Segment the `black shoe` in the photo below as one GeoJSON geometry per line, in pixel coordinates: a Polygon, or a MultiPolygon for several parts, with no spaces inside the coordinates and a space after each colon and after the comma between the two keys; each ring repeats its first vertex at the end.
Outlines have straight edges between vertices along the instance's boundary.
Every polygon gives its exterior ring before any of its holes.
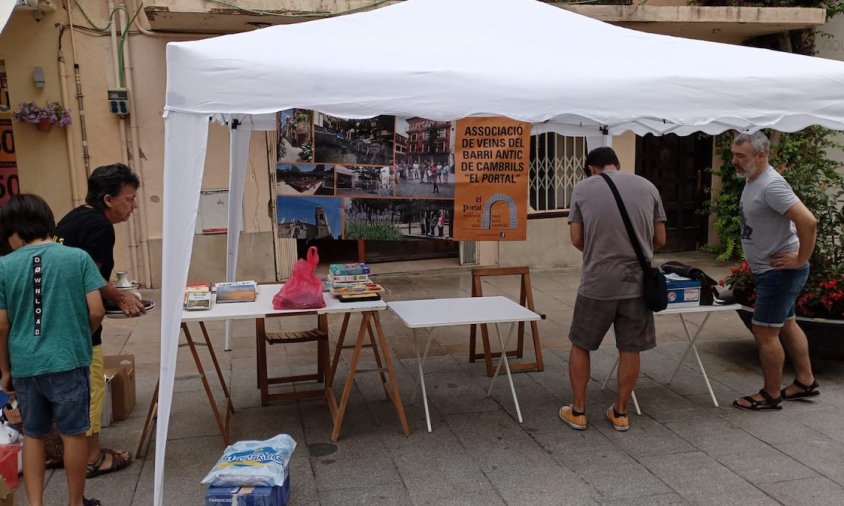
{"type": "Polygon", "coordinates": [[[86,506],[102,506],[101,502],[97,499],[91,498],[84,498],[83,496],[83,505],[86,506]]]}

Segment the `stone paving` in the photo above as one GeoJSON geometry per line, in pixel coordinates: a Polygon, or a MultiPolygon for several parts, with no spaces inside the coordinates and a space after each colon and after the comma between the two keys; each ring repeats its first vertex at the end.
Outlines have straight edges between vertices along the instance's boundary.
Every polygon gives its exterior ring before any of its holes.
{"type": "MultiPolygon", "coordinates": [[[[288,432],[299,444],[291,464],[292,504],[645,504],[844,504],[844,362],[815,357],[816,374],[823,393],[816,401],[787,403],[781,412],[753,413],[730,408],[731,399],[760,389],[761,377],[754,341],[734,312],[714,313],[697,344],[721,407],[714,407],[691,355],[672,384],[666,384],[684,349],[685,336],[677,316],[657,316],[658,346],[642,355],[642,373],[636,392],[644,414],[631,414],[631,430],[615,433],[603,414],[614,398],[613,380],[601,391],[600,384],[618,355],[611,340],[594,353],[587,411],[590,427],[581,433],[568,428],[557,417],[558,408],[571,400],[567,377],[568,332],[580,270],[533,270],[532,279],[537,310],[548,315],[540,324],[546,371],[513,374],[525,423],[518,424],[506,379],[498,378],[491,397],[486,397],[488,382],[482,362],[468,363],[468,328],[439,328],[425,369],[434,431],[427,434],[420,395],[412,404],[417,366],[410,332],[389,311],[383,314],[384,329],[396,360],[398,383],[413,433],[405,439],[391,405],[386,402],[376,374],[358,374],[339,443],[330,447],[331,422],[327,408],[318,400],[275,402],[261,408],[255,377],[254,325],[240,321],[234,325],[233,351],[223,352],[222,324],[208,325],[231,387],[237,412],[232,419],[232,439],[261,439],[288,432]]],[[[224,449],[189,353],[181,349],[166,460],[165,505],[203,504],[204,488],[199,482],[224,449]]],[[[103,430],[104,446],[135,450],[158,370],[159,312],[154,312],[139,320],[108,320],[104,340],[107,354],[133,353],[137,361],[137,404],[130,419],[103,430]]],[[[146,505],[152,502],[154,443],[147,454],[124,471],[89,480],[86,494],[101,499],[104,505],[146,505]]],[[[468,296],[472,279],[467,268],[414,274],[383,274],[376,278],[389,289],[387,300],[468,296]]],[[[302,371],[311,369],[316,352],[310,343],[269,348],[271,370],[302,371]]],[[[662,260],[681,259],[702,267],[715,278],[728,270],[704,254],[663,255],[662,260]]],[[[47,504],[66,504],[64,472],[48,471],[47,504]]],[[[484,294],[518,295],[518,279],[491,277],[484,294]]],[[[287,328],[310,327],[311,320],[284,318],[287,328]]],[[[332,336],[337,336],[341,318],[331,317],[332,336]]],[[[16,504],[26,504],[22,485],[16,504]]],[[[337,377],[346,377],[343,363],[337,377]]],[[[793,378],[787,369],[784,382],[793,378]]]]}

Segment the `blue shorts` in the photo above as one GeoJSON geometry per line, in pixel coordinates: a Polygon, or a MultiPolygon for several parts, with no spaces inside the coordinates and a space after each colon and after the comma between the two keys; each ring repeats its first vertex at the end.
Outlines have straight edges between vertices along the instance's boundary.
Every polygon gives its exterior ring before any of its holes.
{"type": "Polygon", "coordinates": [[[89,428],[89,404],[90,400],[89,367],[82,367],[68,371],[21,378],[12,378],[23,423],[23,431],[25,435],[36,438],[46,435],[50,430],[55,419],[59,433],[63,435],[84,435],[89,428]]]}
{"type": "Polygon", "coordinates": [[[795,303],[798,296],[808,278],[809,268],[808,264],[800,269],[770,270],[755,276],[755,282],[757,297],[752,323],[757,326],[774,327],[782,327],[785,321],[795,317],[795,303]]]}

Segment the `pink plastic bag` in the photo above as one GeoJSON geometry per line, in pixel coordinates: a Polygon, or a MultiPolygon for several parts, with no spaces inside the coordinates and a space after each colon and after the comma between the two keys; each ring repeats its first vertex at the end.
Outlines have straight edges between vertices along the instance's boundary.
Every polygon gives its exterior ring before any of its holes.
{"type": "Polygon", "coordinates": [[[307,260],[303,259],[297,260],[293,267],[291,276],[284,284],[280,290],[273,298],[273,309],[314,309],[326,307],[323,295],[323,282],[314,274],[319,261],[317,248],[312,246],[308,249],[307,260]]]}

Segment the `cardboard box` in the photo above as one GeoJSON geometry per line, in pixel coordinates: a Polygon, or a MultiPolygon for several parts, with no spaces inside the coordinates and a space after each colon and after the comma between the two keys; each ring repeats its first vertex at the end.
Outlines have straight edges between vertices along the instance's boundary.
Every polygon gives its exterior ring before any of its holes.
{"type": "Polygon", "coordinates": [[[701,282],[696,280],[679,276],[675,274],[667,274],[666,281],[668,292],[668,307],[671,308],[692,306],[696,306],[700,305],[701,282]]]}
{"type": "Polygon", "coordinates": [[[113,417],[115,421],[126,420],[130,415],[134,407],[136,399],[135,382],[134,355],[113,355],[115,356],[104,356],[104,365],[106,369],[112,369],[116,370],[116,374],[113,380],[111,395],[113,410],[113,417]]]}
{"type": "Polygon", "coordinates": [[[118,369],[110,369],[106,368],[104,372],[105,380],[105,392],[103,402],[103,409],[101,417],[101,427],[104,428],[110,426],[113,420],[113,404],[112,400],[114,379],[118,373],[118,369]]]}
{"type": "Polygon", "coordinates": [[[245,486],[237,487],[209,487],[205,501],[205,506],[285,506],[289,500],[290,494],[290,478],[288,473],[285,479],[283,486],[267,487],[260,486],[256,487],[245,486]]]}

